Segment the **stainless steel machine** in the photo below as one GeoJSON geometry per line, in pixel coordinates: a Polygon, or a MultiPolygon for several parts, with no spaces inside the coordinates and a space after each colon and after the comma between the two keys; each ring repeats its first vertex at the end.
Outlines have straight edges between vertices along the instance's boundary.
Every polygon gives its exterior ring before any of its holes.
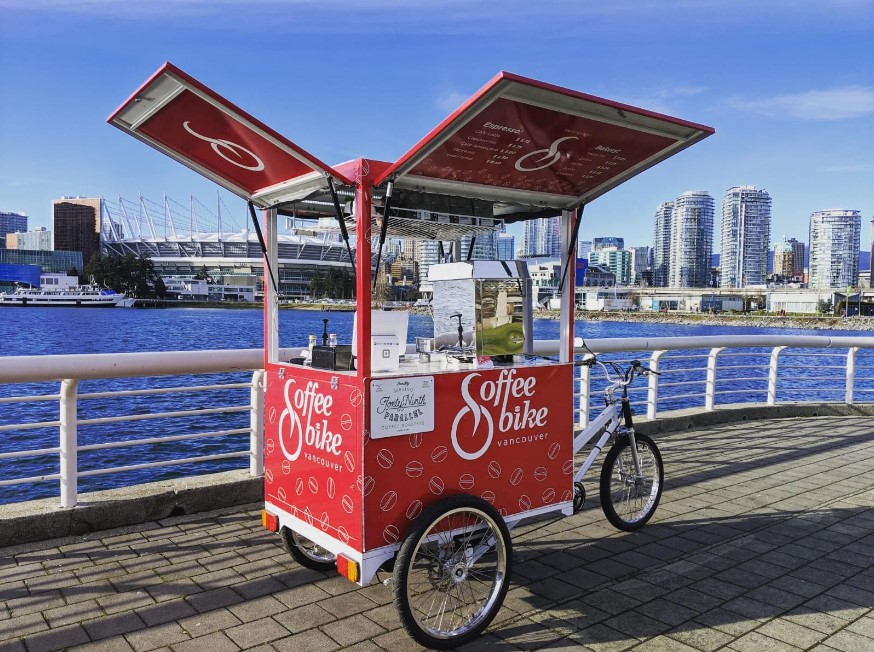
{"type": "Polygon", "coordinates": [[[521,261],[476,260],[432,265],[429,269],[429,280],[433,285],[433,314],[436,348],[455,347],[480,356],[508,356],[516,354],[530,354],[532,349],[532,286],[526,263],[521,261]]]}

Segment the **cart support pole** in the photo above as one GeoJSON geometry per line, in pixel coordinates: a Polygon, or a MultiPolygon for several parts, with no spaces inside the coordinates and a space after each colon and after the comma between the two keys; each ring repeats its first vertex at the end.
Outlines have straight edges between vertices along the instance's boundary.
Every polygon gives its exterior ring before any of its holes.
{"type": "Polygon", "coordinates": [[[576,239],[582,215],[582,205],[575,211],[563,211],[561,219],[561,249],[563,253],[562,267],[563,281],[561,285],[560,306],[560,348],[559,355],[560,362],[565,363],[572,361],[574,353],[574,315],[575,293],[576,239]]]}
{"type": "Polygon", "coordinates": [[[357,239],[356,249],[358,273],[356,278],[357,305],[360,312],[356,324],[357,355],[356,366],[358,378],[362,378],[370,376],[371,362],[371,322],[370,318],[372,257],[371,246],[372,239],[371,216],[372,189],[368,163],[360,158],[356,190],[355,215],[358,233],[363,235],[357,239]]]}

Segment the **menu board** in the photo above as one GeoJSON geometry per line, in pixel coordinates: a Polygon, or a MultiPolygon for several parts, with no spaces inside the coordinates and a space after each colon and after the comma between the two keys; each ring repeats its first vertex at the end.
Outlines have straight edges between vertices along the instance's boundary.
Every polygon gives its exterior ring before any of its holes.
{"type": "Polygon", "coordinates": [[[676,143],[676,139],[596,120],[500,97],[470,119],[461,128],[410,170],[410,175],[560,195],[580,196],[618,176],[676,143]]]}

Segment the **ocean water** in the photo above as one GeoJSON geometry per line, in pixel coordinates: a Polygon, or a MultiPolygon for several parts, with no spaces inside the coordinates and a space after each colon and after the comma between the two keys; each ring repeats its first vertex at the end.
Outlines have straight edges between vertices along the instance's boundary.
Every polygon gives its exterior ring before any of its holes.
{"type": "MultiPolygon", "coordinates": [[[[263,342],[263,317],[261,309],[130,309],[0,308],[0,356],[260,348],[263,342]]],[[[247,450],[248,435],[230,435],[185,441],[80,452],[80,471],[247,450]]],[[[248,414],[224,413],[202,417],[137,421],[110,425],[86,425],[79,428],[79,446],[153,437],[248,427],[248,414]]],[[[139,398],[88,399],[80,402],[79,420],[123,414],[146,414],[162,411],[241,405],[248,401],[248,389],[230,389],[211,394],[178,393],[139,398]]],[[[695,336],[726,334],[814,334],[803,330],[651,323],[578,321],[575,335],[590,338],[695,336]]],[[[245,456],[226,460],[185,464],[80,478],[79,491],[102,489],[206,472],[249,467],[245,456]]],[[[351,341],[353,313],[285,310],[280,312],[280,346],[305,346],[310,334],[320,335],[327,317],[329,332],[336,333],[341,343],[351,341]]],[[[25,457],[0,458],[0,479],[29,478],[54,473],[59,469],[57,452],[25,457]]],[[[794,371],[798,396],[809,400],[811,392],[839,391],[841,395],[827,395],[831,400],[843,396],[840,362],[828,362],[834,365],[830,378],[824,377],[823,364],[794,371]]],[[[58,432],[56,427],[0,432],[0,453],[58,447],[58,432]]],[[[185,377],[129,379],[81,382],[80,393],[94,393],[110,389],[150,389],[158,387],[181,387],[205,382],[202,376],[195,379],[185,377]]],[[[0,425],[58,420],[57,400],[37,403],[0,404],[0,425]]],[[[743,359],[720,373],[736,379],[736,393],[725,401],[761,400],[762,369],[743,369],[743,359]]],[[[58,495],[58,480],[0,487],[0,503],[58,495]]],[[[0,385],[0,397],[58,393],[58,383],[31,385],[0,385]]],[[[698,368],[671,381],[702,381],[703,352],[691,352],[683,365],[698,368]]],[[[534,324],[534,339],[558,339],[559,322],[549,319],[537,319],[534,324]]],[[[430,316],[410,315],[409,338],[434,334],[430,316]]],[[[670,403],[671,392],[679,396],[690,390],[681,384],[672,390],[666,379],[663,393],[669,400],[659,410],[685,406],[683,398],[670,403]]],[[[215,383],[248,382],[251,374],[221,374],[207,380],[215,383]]],[[[767,350],[750,351],[760,367],[767,350]]],[[[853,335],[846,331],[814,331],[818,335],[853,335]]],[[[784,393],[780,400],[792,400],[793,395],[784,393]]]]}

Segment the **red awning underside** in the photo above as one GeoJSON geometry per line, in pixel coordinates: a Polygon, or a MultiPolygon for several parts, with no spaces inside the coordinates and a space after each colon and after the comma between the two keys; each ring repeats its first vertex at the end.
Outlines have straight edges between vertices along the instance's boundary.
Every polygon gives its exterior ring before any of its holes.
{"type": "Polygon", "coordinates": [[[109,118],[109,122],[211,179],[232,192],[263,206],[268,206],[295,196],[299,197],[325,187],[327,177],[332,177],[342,184],[351,184],[349,180],[284,137],[198,82],[171,64],[167,62],[109,118]]]}
{"type": "MultiPolygon", "coordinates": [[[[506,73],[500,73],[395,163],[371,172],[377,188],[390,180],[400,189],[411,191],[411,209],[428,205],[423,196],[446,195],[491,202],[494,217],[523,219],[556,209],[569,209],[588,202],[640,172],[713,133],[712,128],[506,73]]],[[[330,177],[343,186],[353,185],[352,163],[332,168],[167,62],[108,119],[114,125],[261,207],[275,207],[325,195],[330,177]]]]}
{"type": "Polygon", "coordinates": [[[377,185],[390,179],[402,187],[539,206],[573,207],[593,198],[713,132],[711,128],[502,72],[389,168],[377,181],[377,185]]]}

